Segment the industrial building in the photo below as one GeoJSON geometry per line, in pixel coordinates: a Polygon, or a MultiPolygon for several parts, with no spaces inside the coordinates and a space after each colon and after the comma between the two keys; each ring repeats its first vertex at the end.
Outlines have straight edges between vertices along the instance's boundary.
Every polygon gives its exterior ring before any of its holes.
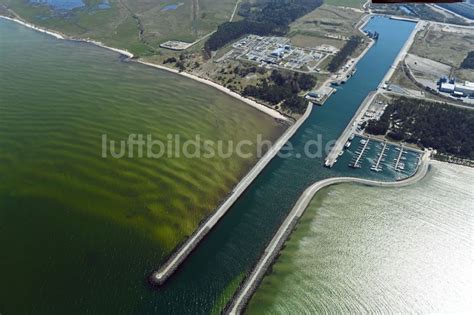
{"type": "Polygon", "coordinates": [[[296,47],[292,45],[289,38],[273,36],[269,37],[253,35],[248,36],[232,44],[233,50],[227,53],[222,59],[228,58],[239,59],[246,61],[251,61],[264,67],[279,68],[294,71],[313,73],[320,72],[319,65],[321,61],[329,55],[338,51],[337,48],[327,45],[322,45],[317,47],[311,48],[296,47]]]}
{"type": "Polygon", "coordinates": [[[444,77],[439,80],[439,91],[441,92],[448,93],[454,96],[459,97],[463,97],[465,96],[470,97],[474,97],[474,84],[473,82],[465,81],[461,83],[457,82],[454,78],[449,80],[445,77],[444,77]]]}

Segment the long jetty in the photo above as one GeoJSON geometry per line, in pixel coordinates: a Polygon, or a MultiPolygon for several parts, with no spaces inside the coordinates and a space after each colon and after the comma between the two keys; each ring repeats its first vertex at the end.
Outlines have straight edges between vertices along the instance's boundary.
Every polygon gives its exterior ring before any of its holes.
{"type": "Polygon", "coordinates": [[[310,102],[304,114],[295,124],[288,128],[284,134],[279,139],[270,149],[235,187],[223,203],[218,207],[216,211],[203,222],[198,228],[168,259],[159,270],[153,273],[150,280],[153,284],[162,285],[197,246],[200,242],[228,211],[234,203],[268,164],[277,154],[286,142],[290,139],[309,116],[313,106],[310,102]]]}
{"type": "Polygon", "coordinates": [[[422,179],[428,171],[429,167],[430,151],[425,151],[417,170],[414,175],[403,180],[392,182],[384,182],[351,177],[339,177],[331,178],[319,181],[306,189],[282,224],[277,232],[265,250],[261,258],[251,273],[250,273],[234,296],[232,300],[226,309],[226,314],[236,315],[242,313],[251,297],[264,277],[268,269],[271,265],[294,228],[315,195],[321,189],[328,186],[341,183],[355,183],[369,186],[386,187],[401,187],[413,184],[422,179]]]}

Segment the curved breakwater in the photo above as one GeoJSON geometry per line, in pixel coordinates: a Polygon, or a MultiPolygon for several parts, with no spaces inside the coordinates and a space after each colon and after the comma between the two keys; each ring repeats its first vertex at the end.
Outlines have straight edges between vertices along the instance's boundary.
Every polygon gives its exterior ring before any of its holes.
{"type": "Polygon", "coordinates": [[[242,313],[250,299],[283,246],[311,201],[319,190],[329,186],[342,183],[352,183],[365,185],[375,187],[402,187],[413,184],[422,179],[428,173],[430,152],[426,152],[417,171],[414,175],[400,181],[390,182],[386,182],[350,177],[334,177],[319,181],[314,184],[307,189],[298,200],[293,208],[265,250],[263,255],[253,270],[249,275],[236,293],[226,312],[233,315],[242,313]]]}
{"type": "Polygon", "coordinates": [[[271,267],[271,272],[266,275],[245,309],[245,314],[298,314],[309,312],[313,314],[362,313],[392,314],[397,313],[469,313],[474,303],[471,297],[474,285],[471,268],[474,257],[474,221],[472,183],[474,179],[474,169],[431,160],[429,173],[419,182],[404,188],[377,188],[354,184],[341,184],[321,190],[311,202],[298,224],[271,267]]]}

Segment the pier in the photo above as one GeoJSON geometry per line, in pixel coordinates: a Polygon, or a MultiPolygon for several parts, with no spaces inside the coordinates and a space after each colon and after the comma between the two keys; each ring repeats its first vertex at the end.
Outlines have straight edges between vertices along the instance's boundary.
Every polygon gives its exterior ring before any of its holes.
{"type": "Polygon", "coordinates": [[[399,154],[395,162],[395,163],[394,167],[396,171],[401,171],[401,169],[399,169],[399,167],[400,161],[404,152],[404,147],[402,143],[399,154]]]}
{"type": "Polygon", "coordinates": [[[286,131],[270,149],[257,163],[242,180],[238,183],[224,202],[218,207],[216,211],[203,222],[195,231],[170,257],[162,266],[159,270],[153,273],[150,279],[150,282],[157,285],[162,285],[197,246],[200,242],[228,211],[234,203],[268,164],[273,159],[283,146],[290,139],[309,116],[313,106],[310,102],[305,113],[297,122],[286,130],[286,131]]]}
{"type": "Polygon", "coordinates": [[[355,161],[348,166],[350,166],[354,168],[361,168],[361,166],[360,161],[362,157],[363,157],[366,150],[370,141],[370,138],[366,139],[360,141],[365,141],[362,148],[358,154],[358,155],[355,161]]]}
{"type": "Polygon", "coordinates": [[[371,169],[373,171],[379,172],[382,171],[382,167],[380,167],[380,163],[383,159],[387,145],[387,143],[388,142],[384,141],[383,146],[381,152],[380,152],[377,160],[376,163],[371,169]]]}

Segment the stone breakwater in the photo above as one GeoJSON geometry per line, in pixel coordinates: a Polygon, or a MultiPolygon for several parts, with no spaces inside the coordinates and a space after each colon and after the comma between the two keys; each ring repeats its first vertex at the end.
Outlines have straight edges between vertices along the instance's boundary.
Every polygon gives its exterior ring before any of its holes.
{"type": "Polygon", "coordinates": [[[271,265],[278,255],[281,249],[306,209],[317,192],[323,188],[332,185],[342,183],[353,183],[371,186],[382,187],[401,187],[413,184],[422,179],[428,171],[429,167],[430,151],[426,151],[421,160],[417,172],[412,176],[400,181],[392,182],[383,182],[351,177],[336,177],[323,180],[317,182],[305,190],[305,191],[299,199],[265,250],[257,264],[253,270],[246,278],[239,288],[226,309],[226,314],[241,314],[271,265]]]}
{"type": "Polygon", "coordinates": [[[219,221],[227,212],[235,202],[250,185],[261,172],[277,154],[285,144],[296,132],[299,128],[310,115],[313,105],[309,104],[304,115],[293,125],[289,128],[286,131],[270,149],[238,184],[224,202],[218,207],[216,211],[203,222],[198,228],[170,257],[162,266],[159,270],[153,273],[150,279],[151,284],[161,285],[166,281],[197,246],[200,242],[207,234],[219,221]]]}

